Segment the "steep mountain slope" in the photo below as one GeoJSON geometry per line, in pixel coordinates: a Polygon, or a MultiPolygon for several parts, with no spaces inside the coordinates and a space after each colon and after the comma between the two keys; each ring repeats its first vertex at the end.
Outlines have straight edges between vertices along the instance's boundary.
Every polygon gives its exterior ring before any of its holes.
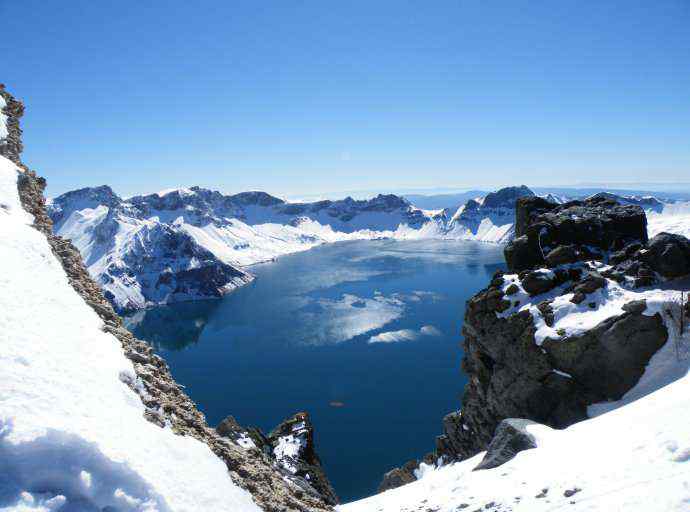
{"type": "MultiPolygon", "coordinates": [[[[304,450],[293,455],[293,464],[306,464],[304,473],[289,472],[275,454],[247,442],[250,432],[238,426],[234,436],[208,426],[203,415],[173,379],[165,362],[144,342],[134,338],[126,329],[86,270],[76,249],[67,241],[52,234],[52,223],[45,210],[43,191],[46,182],[20,163],[10,161],[5,156],[18,157],[0,138],[0,257],[4,265],[0,288],[11,293],[1,293],[0,368],[0,511],[90,510],[127,511],[327,511],[336,498],[315,457],[312,433],[304,450]]],[[[1,87],[0,92],[7,104],[17,103],[1,87]]],[[[5,108],[6,127],[17,118],[5,108]]]]}

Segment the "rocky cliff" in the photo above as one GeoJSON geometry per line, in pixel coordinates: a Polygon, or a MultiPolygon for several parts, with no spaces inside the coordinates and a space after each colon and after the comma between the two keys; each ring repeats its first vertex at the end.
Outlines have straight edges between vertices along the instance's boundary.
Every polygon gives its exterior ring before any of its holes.
{"type": "MultiPolygon", "coordinates": [[[[508,272],[497,272],[490,284],[467,302],[465,314],[462,369],[469,378],[459,411],[448,414],[443,421],[443,434],[437,438],[435,453],[425,461],[461,461],[487,449],[500,423],[509,418],[523,418],[560,429],[589,418],[592,408],[615,404],[626,397],[638,397],[655,389],[648,381],[638,388],[654,356],[664,348],[668,359],[677,348],[666,346],[671,334],[678,331],[677,323],[690,312],[682,304],[681,283],[673,280],[690,275],[690,241],[681,236],[662,233],[648,241],[645,214],[639,205],[622,205],[605,194],[558,205],[535,196],[517,199],[515,237],[504,249],[508,272]]],[[[412,463],[386,474],[382,490],[414,479],[412,463]]]]}
{"type": "Polygon", "coordinates": [[[648,241],[645,212],[637,205],[621,205],[607,196],[596,196],[587,200],[556,205],[535,197],[518,199],[516,207],[516,238],[504,249],[509,273],[497,273],[489,286],[468,301],[463,329],[464,341],[463,369],[470,379],[463,397],[461,410],[444,418],[444,434],[437,439],[437,455],[451,459],[466,458],[487,448],[500,421],[507,418],[526,418],[557,428],[563,428],[588,417],[588,406],[596,403],[619,400],[639,382],[651,358],[668,340],[668,329],[662,309],[647,304],[645,293],[651,285],[690,273],[690,247],[683,237],[662,234],[648,241]]]}
{"type": "MultiPolygon", "coordinates": [[[[0,155],[13,160],[24,170],[17,181],[19,196],[23,208],[34,217],[34,227],[44,234],[54,254],[60,262],[72,287],[103,321],[103,331],[112,335],[121,343],[124,354],[133,363],[135,379],[121,373],[122,383],[138,394],[145,408],[144,417],[153,424],[171,429],[180,436],[190,436],[206,444],[227,467],[234,482],[251,493],[256,503],[263,509],[269,511],[329,511],[337,499],[324,474],[319,471],[316,486],[302,475],[286,470],[275,454],[226,436],[219,431],[208,426],[204,416],[173,378],[167,365],[145,342],[137,339],[124,327],[121,319],[104,296],[100,287],[89,275],[78,250],[67,240],[53,234],[52,221],[48,215],[43,193],[46,181],[24,166],[19,159],[22,146],[20,139],[0,138],[0,155]]],[[[9,133],[20,134],[18,120],[23,112],[23,105],[2,88],[0,92],[6,104],[10,106],[15,123],[9,126],[9,133]]],[[[309,436],[311,450],[307,457],[297,453],[296,461],[307,464],[314,462],[313,429],[309,436]]],[[[245,433],[243,437],[248,438],[247,430],[237,427],[245,433]]],[[[196,468],[188,468],[191,473],[196,468]]]]}

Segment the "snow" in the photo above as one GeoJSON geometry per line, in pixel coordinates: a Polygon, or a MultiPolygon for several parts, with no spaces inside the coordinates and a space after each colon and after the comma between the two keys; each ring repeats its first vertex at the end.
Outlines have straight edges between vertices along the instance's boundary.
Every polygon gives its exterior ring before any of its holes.
{"type": "Polygon", "coordinates": [[[306,444],[306,441],[303,436],[296,434],[294,435],[290,434],[279,438],[276,446],[273,451],[275,457],[279,464],[293,474],[297,472],[297,468],[295,461],[298,457],[300,452],[306,444]]]}
{"type": "Polygon", "coordinates": [[[653,212],[647,212],[648,222],[648,230],[650,238],[661,232],[666,232],[690,237],[690,202],[679,202],[666,205],[661,213],[653,212]]]}
{"type": "Polygon", "coordinates": [[[521,452],[512,460],[492,470],[471,471],[482,459],[483,453],[465,461],[439,467],[429,466],[417,472],[418,480],[402,487],[336,508],[338,512],[374,512],[425,511],[449,512],[482,510],[528,512],[565,510],[569,511],[684,512],[690,509],[690,438],[686,429],[690,419],[690,375],[681,379],[633,403],[560,431],[541,425],[527,427],[537,440],[538,448],[521,452]]]}
{"type": "Polygon", "coordinates": [[[0,480],[0,510],[57,510],[64,505],[73,510],[112,508],[121,511],[195,511],[200,510],[259,511],[249,494],[233,483],[225,466],[206,445],[192,438],[175,435],[169,428],[160,428],[144,419],[144,408],[137,394],[121,381],[136,379],[132,364],[124,355],[118,340],[101,330],[102,322],[69,285],[65,274],[43,235],[30,226],[32,219],[20,206],[16,185],[18,170],[10,161],[0,157],[0,260],[4,264],[0,277],[0,289],[12,292],[0,294],[0,456],[3,474],[0,480]]]}
{"type": "MultiPolygon", "coordinates": [[[[546,293],[532,297],[524,290],[517,274],[505,274],[502,288],[504,292],[514,283],[518,288],[518,292],[508,297],[514,305],[502,312],[496,315],[500,318],[505,318],[518,312],[528,310],[533,316],[536,329],[535,340],[540,346],[547,337],[555,340],[584,333],[609,318],[624,314],[623,306],[631,301],[646,300],[647,308],[643,314],[651,316],[659,313],[666,318],[669,305],[679,303],[681,291],[690,290],[690,284],[675,280],[671,286],[662,286],[653,288],[629,289],[610,279],[606,279],[606,286],[588,295],[581,304],[572,304],[573,293],[564,294],[564,289],[568,284],[561,285],[546,293]],[[548,327],[538,308],[538,304],[548,299],[554,314],[554,324],[548,327]]],[[[591,268],[602,270],[607,267],[598,262],[590,262],[591,268]]],[[[553,271],[549,269],[538,269],[547,276],[553,277],[553,271]]]]}

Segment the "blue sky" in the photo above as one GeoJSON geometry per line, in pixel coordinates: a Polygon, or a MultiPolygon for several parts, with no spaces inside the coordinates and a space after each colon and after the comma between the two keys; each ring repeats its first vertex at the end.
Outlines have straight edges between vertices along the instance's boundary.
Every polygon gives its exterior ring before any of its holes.
{"type": "Polygon", "coordinates": [[[229,192],[258,189],[289,196],[367,189],[494,187],[522,182],[532,185],[572,185],[583,182],[690,182],[690,1],[684,0],[367,1],[153,1],[141,2],[0,0],[4,44],[2,81],[26,103],[24,160],[48,179],[51,196],[78,187],[108,183],[124,195],[196,184],[229,192]]]}

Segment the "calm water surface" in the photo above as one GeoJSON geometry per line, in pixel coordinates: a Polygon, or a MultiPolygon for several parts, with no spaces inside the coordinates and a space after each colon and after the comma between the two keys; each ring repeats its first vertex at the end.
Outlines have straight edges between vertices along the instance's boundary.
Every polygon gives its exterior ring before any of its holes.
{"type": "Polygon", "coordinates": [[[266,432],[296,411],[308,411],[315,425],[317,449],[328,476],[344,503],[373,493],[386,470],[431,451],[444,414],[459,407],[459,396],[467,379],[460,372],[460,333],[465,301],[488,282],[489,276],[503,264],[501,247],[471,242],[382,240],[337,243],[281,258],[274,262],[253,267],[257,280],[220,300],[180,304],[143,311],[127,319],[131,329],[166,358],[176,379],[183,384],[213,426],[230,413],[242,424],[259,426],[266,432]]]}

